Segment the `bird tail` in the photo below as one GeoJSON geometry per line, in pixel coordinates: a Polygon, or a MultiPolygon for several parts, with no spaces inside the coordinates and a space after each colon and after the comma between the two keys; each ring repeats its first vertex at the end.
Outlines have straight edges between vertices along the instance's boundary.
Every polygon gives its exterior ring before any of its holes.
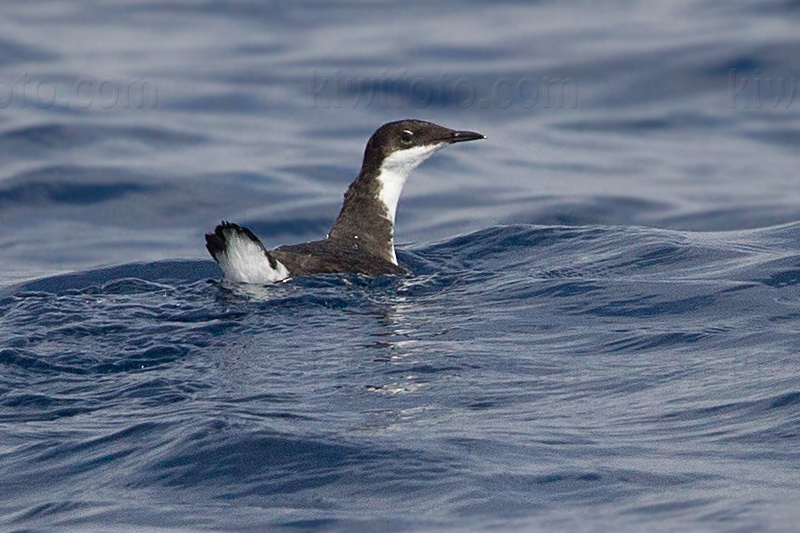
{"type": "Polygon", "coordinates": [[[213,232],[205,235],[207,250],[223,270],[223,281],[230,282],[238,282],[258,284],[273,283],[289,277],[288,269],[268,252],[258,238],[249,229],[227,221],[222,221],[213,232]]]}

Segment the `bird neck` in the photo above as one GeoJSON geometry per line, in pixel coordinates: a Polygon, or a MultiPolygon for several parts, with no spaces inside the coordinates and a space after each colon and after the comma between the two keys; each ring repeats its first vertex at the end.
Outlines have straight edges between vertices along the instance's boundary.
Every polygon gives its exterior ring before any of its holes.
{"type": "MultiPolygon", "coordinates": [[[[394,218],[397,202],[395,198],[391,210],[381,195],[383,187],[378,175],[367,173],[362,170],[358,177],[350,186],[345,194],[341,210],[329,233],[328,238],[339,241],[345,246],[388,261],[396,265],[397,263],[393,240],[394,218]]],[[[399,199],[398,191],[394,193],[399,199]]]]}
{"type": "Polygon", "coordinates": [[[396,212],[401,193],[410,173],[443,145],[431,145],[396,151],[385,157],[379,164],[371,155],[369,145],[359,176],[350,186],[345,194],[342,209],[329,234],[329,238],[343,241],[348,245],[397,265],[393,237],[396,212]]]}

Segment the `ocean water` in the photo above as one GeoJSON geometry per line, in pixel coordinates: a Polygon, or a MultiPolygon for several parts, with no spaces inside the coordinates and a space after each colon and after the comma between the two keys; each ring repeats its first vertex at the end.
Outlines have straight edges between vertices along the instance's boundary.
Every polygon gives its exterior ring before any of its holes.
{"type": "Polygon", "coordinates": [[[335,2],[7,0],[0,11],[0,531],[796,531],[800,513],[800,97],[800,2],[789,0],[402,2],[335,2]],[[321,238],[338,212],[342,193],[358,171],[365,141],[381,123],[410,116],[487,134],[488,140],[442,150],[413,174],[399,203],[396,239],[405,276],[313,276],[265,287],[223,287],[218,268],[205,252],[203,234],[224,218],[249,226],[269,247],[321,238]]]}

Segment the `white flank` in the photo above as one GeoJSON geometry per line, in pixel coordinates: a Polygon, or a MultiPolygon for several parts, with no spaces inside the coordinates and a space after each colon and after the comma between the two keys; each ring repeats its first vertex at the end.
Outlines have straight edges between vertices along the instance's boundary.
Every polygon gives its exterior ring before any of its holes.
{"type": "Polygon", "coordinates": [[[225,234],[227,246],[225,252],[219,254],[216,258],[223,272],[223,280],[227,282],[238,282],[259,284],[272,283],[288,278],[289,273],[285,266],[276,260],[277,268],[272,268],[263,248],[260,244],[233,230],[226,230],[225,234]]]}
{"type": "MultiPolygon", "coordinates": [[[[410,148],[394,152],[384,160],[377,178],[380,185],[379,198],[385,206],[388,218],[394,227],[397,207],[403,187],[411,172],[438,150],[445,146],[445,144],[437,144],[410,148]]],[[[392,263],[397,264],[396,256],[392,238],[392,263]]]]}

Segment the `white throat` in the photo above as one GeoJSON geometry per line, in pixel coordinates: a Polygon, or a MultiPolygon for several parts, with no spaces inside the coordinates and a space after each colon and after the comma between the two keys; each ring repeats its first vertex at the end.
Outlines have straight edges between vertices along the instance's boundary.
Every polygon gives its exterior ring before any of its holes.
{"type": "Polygon", "coordinates": [[[384,160],[379,172],[377,179],[380,184],[379,198],[386,209],[388,218],[394,226],[397,206],[402,189],[410,173],[435,152],[444,146],[444,144],[437,144],[411,148],[395,152],[390,155],[384,160]]]}
{"type": "Polygon", "coordinates": [[[391,263],[398,265],[394,248],[393,233],[397,207],[403,187],[410,173],[435,152],[444,146],[444,144],[437,144],[411,148],[394,152],[383,161],[377,179],[380,185],[379,198],[386,210],[387,216],[392,225],[391,254],[391,263]]]}

